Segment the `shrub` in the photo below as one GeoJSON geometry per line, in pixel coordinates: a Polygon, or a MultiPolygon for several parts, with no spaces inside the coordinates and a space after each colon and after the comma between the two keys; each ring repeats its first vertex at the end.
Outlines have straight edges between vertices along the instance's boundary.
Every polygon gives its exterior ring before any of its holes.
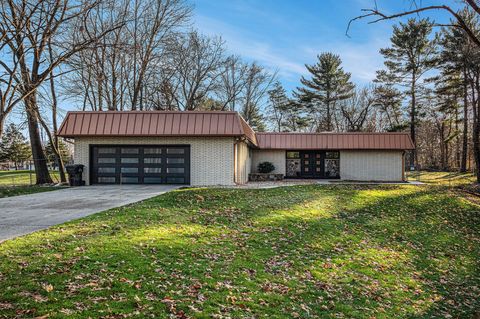
{"type": "Polygon", "coordinates": [[[258,164],[258,169],[259,173],[270,173],[275,170],[275,166],[270,162],[263,162],[258,164]]]}

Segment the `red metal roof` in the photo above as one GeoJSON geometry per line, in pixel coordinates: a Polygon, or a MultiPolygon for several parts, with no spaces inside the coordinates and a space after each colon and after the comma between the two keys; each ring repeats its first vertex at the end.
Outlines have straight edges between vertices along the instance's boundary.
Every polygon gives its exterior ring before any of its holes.
{"type": "Polygon", "coordinates": [[[133,136],[137,137],[146,136],[234,136],[245,137],[250,140],[253,144],[256,144],[255,132],[250,127],[237,112],[198,112],[194,111],[190,112],[172,111],[129,111],[127,112],[107,111],[105,112],[69,112],[59,130],[58,135],[62,137],[101,136],[105,137],[114,136],[133,136]]]}
{"type": "Polygon", "coordinates": [[[187,112],[177,111],[128,111],[124,112],[110,111],[104,112],[69,112],[59,130],[58,136],[71,138],[76,137],[83,137],[100,136],[104,137],[127,136],[137,137],[148,136],[221,136],[244,137],[252,143],[262,149],[289,149],[294,150],[325,149],[346,150],[352,149],[370,150],[378,149],[391,150],[404,150],[415,149],[408,133],[256,133],[237,112],[201,111],[191,111],[187,112]]]}
{"type": "Polygon", "coordinates": [[[349,150],[406,150],[415,149],[410,136],[406,133],[365,133],[353,132],[351,133],[256,133],[258,145],[260,149],[278,149],[301,150],[316,149],[349,150]]]}

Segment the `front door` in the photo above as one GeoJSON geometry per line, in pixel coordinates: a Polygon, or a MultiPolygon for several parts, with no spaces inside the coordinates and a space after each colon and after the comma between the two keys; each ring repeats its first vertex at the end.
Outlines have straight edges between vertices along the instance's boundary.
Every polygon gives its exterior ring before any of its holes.
{"type": "Polygon", "coordinates": [[[324,152],[316,151],[304,151],[300,152],[301,162],[301,173],[302,177],[315,179],[316,178],[320,178],[324,177],[324,152]]]}

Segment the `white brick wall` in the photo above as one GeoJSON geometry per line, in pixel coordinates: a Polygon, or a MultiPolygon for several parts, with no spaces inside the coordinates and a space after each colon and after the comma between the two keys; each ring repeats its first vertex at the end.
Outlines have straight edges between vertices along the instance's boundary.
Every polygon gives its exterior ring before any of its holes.
{"type": "Polygon", "coordinates": [[[375,181],[402,181],[403,164],[402,157],[403,152],[399,151],[340,151],[340,175],[342,180],[375,181]]]}
{"type": "Polygon", "coordinates": [[[286,150],[253,150],[252,159],[252,172],[258,172],[257,168],[259,163],[266,162],[271,162],[275,167],[274,173],[282,174],[286,174],[286,150]]]}
{"type": "Polygon", "coordinates": [[[234,152],[233,148],[234,138],[228,137],[124,137],[114,137],[110,138],[102,137],[83,137],[75,139],[74,154],[74,162],[77,164],[82,164],[86,166],[83,176],[88,186],[89,183],[89,157],[89,145],[94,144],[123,144],[128,145],[145,144],[170,145],[168,144],[191,145],[191,186],[228,185],[234,185],[234,152]]]}

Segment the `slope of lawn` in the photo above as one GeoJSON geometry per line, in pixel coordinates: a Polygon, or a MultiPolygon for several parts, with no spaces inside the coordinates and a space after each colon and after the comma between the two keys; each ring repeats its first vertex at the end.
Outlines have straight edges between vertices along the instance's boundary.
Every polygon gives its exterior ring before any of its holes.
{"type": "Polygon", "coordinates": [[[480,207],[439,186],[357,186],[345,185],[325,186],[307,185],[262,190],[232,189],[202,189],[178,190],[140,203],[109,211],[0,244],[0,317],[9,318],[363,318],[471,318],[480,311],[480,207]]]}

